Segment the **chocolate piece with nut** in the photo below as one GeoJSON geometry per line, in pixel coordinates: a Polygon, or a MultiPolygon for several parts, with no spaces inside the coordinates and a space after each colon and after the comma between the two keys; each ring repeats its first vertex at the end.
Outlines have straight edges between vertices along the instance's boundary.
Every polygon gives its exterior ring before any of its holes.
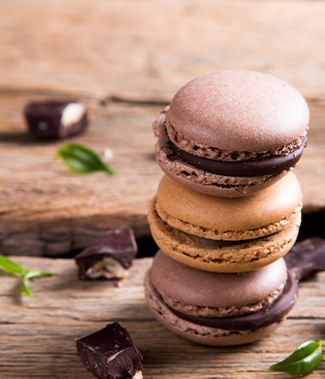
{"type": "Polygon", "coordinates": [[[320,238],[313,237],[305,240],[296,244],[289,252],[284,258],[286,262],[287,266],[294,274],[299,281],[307,279],[313,276],[317,273],[325,270],[325,240],[320,238]]]}
{"type": "Polygon", "coordinates": [[[102,238],[98,240],[92,245],[88,247],[75,257],[76,264],[78,265],[79,271],[79,279],[84,280],[90,280],[121,279],[127,277],[127,271],[131,266],[137,254],[137,246],[133,231],[130,227],[124,226],[110,231],[102,238]]]}
{"type": "Polygon", "coordinates": [[[49,101],[35,102],[31,102],[27,103],[24,109],[24,115],[31,134],[40,139],[63,139],[81,132],[85,130],[88,124],[88,117],[87,112],[83,104],[76,100],[68,101],[47,100],[49,101]]]}
{"type": "Polygon", "coordinates": [[[125,378],[142,379],[142,367],[141,363],[142,357],[134,345],[132,340],[127,330],[121,326],[117,321],[112,324],[108,324],[105,328],[83,338],[79,339],[76,343],[78,355],[85,368],[91,372],[97,377],[101,379],[110,379],[125,378]]]}

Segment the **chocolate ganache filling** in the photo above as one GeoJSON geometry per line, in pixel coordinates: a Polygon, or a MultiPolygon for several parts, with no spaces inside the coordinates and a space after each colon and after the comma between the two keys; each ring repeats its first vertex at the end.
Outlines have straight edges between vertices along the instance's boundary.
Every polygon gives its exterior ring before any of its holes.
{"type": "Polygon", "coordinates": [[[200,157],[193,155],[178,148],[173,142],[169,141],[169,145],[176,155],[180,157],[184,161],[192,165],[205,171],[221,175],[241,177],[251,177],[276,174],[293,167],[300,159],[307,142],[307,137],[304,137],[300,146],[290,153],[261,159],[247,161],[233,162],[218,161],[200,157]]]}
{"type": "Polygon", "coordinates": [[[227,330],[252,330],[265,327],[276,322],[280,322],[289,312],[297,301],[298,291],[298,283],[289,270],[286,284],[282,293],[276,300],[263,310],[246,315],[229,317],[213,318],[204,317],[189,315],[175,310],[170,307],[169,308],[176,316],[193,323],[210,327],[227,330]]]}

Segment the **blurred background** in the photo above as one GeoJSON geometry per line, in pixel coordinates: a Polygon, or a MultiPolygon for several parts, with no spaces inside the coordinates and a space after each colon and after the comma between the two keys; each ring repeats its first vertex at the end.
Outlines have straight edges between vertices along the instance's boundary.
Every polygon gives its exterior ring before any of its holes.
{"type": "Polygon", "coordinates": [[[153,255],[156,251],[146,218],[149,201],[154,196],[162,173],[155,161],[154,150],[155,139],[151,127],[155,118],[182,85],[196,77],[216,70],[233,69],[246,69],[259,71],[277,76],[297,88],[307,100],[311,113],[308,146],[295,172],[300,180],[304,196],[303,223],[299,238],[314,235],[325,237],[324,225],[325,214],[325,1],[293,1],[145,0],[66,0],[0,0],[0,253],[11,255],[56,256],[72,256],[111,228],[126,224],[133,226],[139,245],[139,256],[153,255]],[[77,98],[86,105],[90,115],[90,125],[85,133],[69,139],[69,141],[85,144],[103,156],[106,148],[112,149],[113,157],[108,163],[119,173],[115,178],[99,172],[88,176],[72,174],[54,157],[56,152],[66,141],[42,142],[29,135],[22,114],[23,105],[30,100],[77,98]]]}

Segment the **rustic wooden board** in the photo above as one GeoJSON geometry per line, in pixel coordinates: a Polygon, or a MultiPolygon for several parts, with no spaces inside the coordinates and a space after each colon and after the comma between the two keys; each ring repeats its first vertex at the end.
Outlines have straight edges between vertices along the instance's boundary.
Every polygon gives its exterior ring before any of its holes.
{"type": "MultiPolygon", "coordinates": [[[[90,109],[92,122],[88,132],[71,140],[87,145],[102,154],[107,147],[112,148],[114,156],[110,163],[116,170],[118,175],[113,177],[98,173],[87,176],[70,173],[61,162],[54,160],[55,151],[66,142],[45,143],[34,140],[27,134],[20,110],[29,95],[0,93],[0,114],[4,115],[0,128],[0,176],[0,250],[2,254],[15,255],[36,255],[54,256],[85,247],[98,237],[102,236],[107,229],[126,224],[134,228],[137,238],[148,237],[150,233],[147,220],[148,203],[155,193],[162,173],[155,160],[154,153],[155,138],[151,129],[151,123],[159,112],[162,106],[137,105],[109,102],[105,106],[88,98],[83,99],[90,109]]],[[[309,213],[325,209],[325,111],[324,102],[310,100],[312,115],[308,146],[295,172],[300,180],[304,197],[304,212],[309,213]]],[[[32,93],[29,97],[38,98],[45,96],[32,93]]]]}
{"type": "Polygon", "coordinates": [[[323,72],[325,57],[324,41],[325,29],[325,3],[321,1],[294,1],[218,0],[157,0],[153,2],[146,0],[121,0],[117,1],[95,0],[49,0],[45,2],[41,0],[1,0],[0,66],[1,72],[0,83],[2,87],[25,89],[35,88],[63,90],[99,96],[116,94],[133,99],[169,99],[180,86],[195,77],[219,69],[240,68],[256,70],[273,74],[289,82],[300,90],[308,97],[324,97],[325,79],[323,72]]]}
{"type": "MultiPolygon", "coordinates": [[[[29,378],[67,378],[90,379],[94,377],[83,368],[76,355],[75,340],[98,330],[113,321],[117,321],[127,328],[143,357],[144,379],[167,378],[211,379],[232,378],[256,379],[271,378],[288,378],[288,375],[268,371],[269,365],[285,357],[301,343],[309,339],[325,338],[324,315],[325,273],[319,274],[317,278],[300,284],[299,301],[288,318],[274,334],[263,340],[249,345],[237,347],[207,347],[188,342],[174,335],[158,323],[153,317],[145,304],[143,288],[143,276],[152,263],[151,258],[136,260],[129,272],[129,277],[123,281],[121,287],[117,287],[115,282],[86,282],[77,280],[77,270],[73,260],[26,257],[16,257],[15,260],[26,268],[30,268],[55,271],[56,276],[36,278],[32,281],[30,286],[34,294],[34,298],[20,297],[19,292],[19,278],[2,273],[0,283],[0,333],[1,337],[0,352],[0,376],[8,379],[29,378]]],[[[325,375],[325,362],[309,378],[319,378],[325,375]]]]}
{"type": "Polygon", "coordinates": [[[296,171],[303,189],[305,214],[325,210],[325,77],[322,72],[325,61],[324,37],[325,33],[325,3],[305,1],[260,1],[169,0],[165,1],[129,0],[116,1],[62,0],[31,0],[27,3],[19,0],[1,1],[0,26],[0,163],[0,253],[5,254],[54,256],[85,247],[109,228],[128,223],[133,227],[138,238],[150,236],[146,217],[148,203],[155,192],[162,174],[154,159],[154,139],[151,124],[160,110],[183,84],[196,76],[220,69],[242,68],[256,70],[276,75],[298,88],[307,99],[311,110],[311,118],[308,147],[296,171]],[[56,151],[63,142],[41,143],[29,138],[21,114],[22,105],[29,99],[62,98],[79,96],[91,112],[91,125],[87,133],[71,140],[89,145],[101,154],[108,147],[113,149],[114,157],[111,163],[119,175],[114,178],[99,174],[79,176],[70,173],[58,162],[53,160],[56,151]]]}
{"type": "Polygon", "coordinates": [[[84,135],[74,138],[70,141],[85,144],[103,155],[105,148],[113,149],[113,158],[109,163],[119,173],[114,177],[99,173],[86,176],[70,173],[61,161],[54,160],[55,153],[66,141],[46,143],[37,141],[27,135],[20,111],[27,97],[11,97],[6,94],[0,108],[10,114],[8,119],[2,124],[7,126],[5,131],[0,132],[0,156],[1,164],[0,201],[0,236],[1,250],[3,254],[30,255],[56,255],[82,248],[104,233],[107,229],[126,224],[134,228],[137,237],[150,236],[147,218],[148,201],[153,197],[162,174],[155,160],[154,149],[155,139],[150,125],[162,107],[143,107],[115,104],[110,104],[103,107],[99,104],[91,105],[91,101],[85,100],[90,110],[92,125],[84,135]]]}

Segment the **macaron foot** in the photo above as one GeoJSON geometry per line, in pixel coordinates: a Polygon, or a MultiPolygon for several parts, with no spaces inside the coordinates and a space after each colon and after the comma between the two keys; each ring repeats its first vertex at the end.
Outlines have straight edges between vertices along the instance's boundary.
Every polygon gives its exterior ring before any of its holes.
{"type": "Polygon", "coordinates": [[[160,115],[159,120],[160,124],[156,128],[156,133],[158,136],[158,140],[155,146],[157,162],[166,175],[172,179],[188,188],[198,192],[214,196],[223,197],[238,197],[247,196],[262,190],[275,183],[291,170],[288,169],[272,174],[249,177],[239,177],[227,175],[227,176],[206,171],[192,165],[184,161],[172,151],[168,144],[168,137],[163,119],[160,115]]]}

